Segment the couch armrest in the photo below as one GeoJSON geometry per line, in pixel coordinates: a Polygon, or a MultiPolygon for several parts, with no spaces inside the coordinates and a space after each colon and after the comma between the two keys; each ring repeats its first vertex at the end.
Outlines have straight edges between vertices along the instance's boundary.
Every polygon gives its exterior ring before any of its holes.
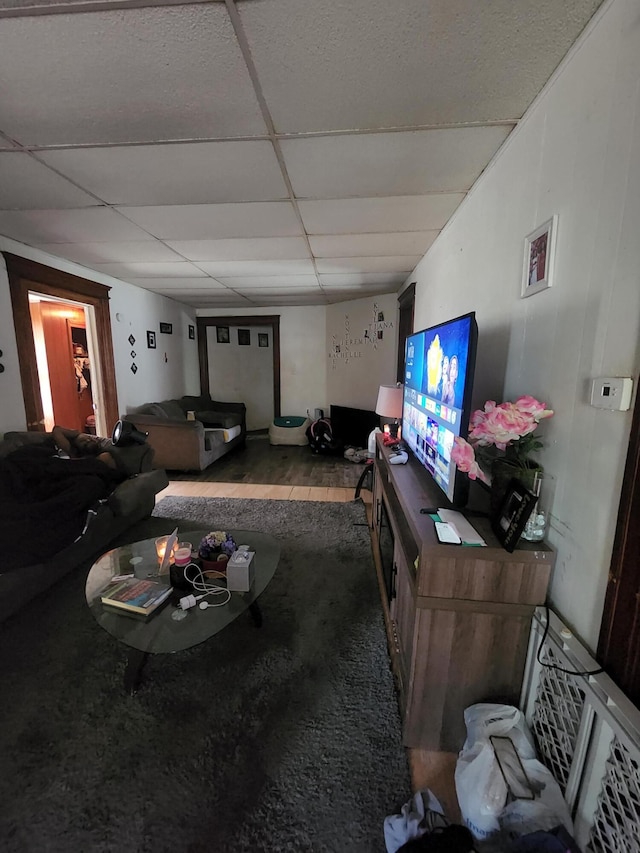
{"type": "Polygon", "coordinates": [[[125,517],[134,514],[146,497],[156,494],[169,485],[169,481],[165,471],[160,469],[156,469],[129,478],[118,485],[107,499],[107,503],[115,516],[125,517]]]}

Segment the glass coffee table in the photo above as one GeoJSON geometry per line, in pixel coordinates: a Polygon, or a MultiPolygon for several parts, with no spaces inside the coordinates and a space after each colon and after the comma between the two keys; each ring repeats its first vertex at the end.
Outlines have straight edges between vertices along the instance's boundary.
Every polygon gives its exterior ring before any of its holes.
{"type": "MultiPolygon", "coordinates": [[[[197,605],[184,612],[178,605],[180,598],[189,594],[190,590],[176,589],[165,605],[145,620],[107,608],[101,603],[100,593],[115,575],[132,574],[141,579],[153,578],[169,583],[169,574],[157,578],[158,564],[154,537],[109,550],[93,564],[88,574],[85,591],[87,603],[95,619],[101,627],[128,647],[128,657],[124,680],[126,689],[133,694],[137,690],[147,655],[179,652],[206,641],[248,610],[258,627],[263,620],[256,600],[272,579],[280,559],[280,546],[272,536],[252,531],[232,529],[228,531],[237,543],[247,544],[254,553],[255,578],[249,592],[232,592],[229,602],[221,606],[201,608],[197,605]]],[[[190,530],[179,536],[189,539],[195,547],[210,529],[190,530]]],[[[224,588],[227,581],[223,578],[214,578],[211,582],[224,588]]],[[[215,601],[215,596],[208,596],[201,601],[215,601]]]]}

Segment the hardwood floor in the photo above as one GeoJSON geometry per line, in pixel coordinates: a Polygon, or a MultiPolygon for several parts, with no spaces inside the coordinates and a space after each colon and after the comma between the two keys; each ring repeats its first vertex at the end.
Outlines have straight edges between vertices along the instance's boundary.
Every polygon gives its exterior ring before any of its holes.
{"type": "MultiPolygon", "coordinates": [[[[353,500],[356,486],[363,471],[363,465],[351,462],[340,456],[324,456],[313,453],[309,447],[270,446],[267,434],[249,435],[246,447],[232,452],[199,473],[168,472],[170,485],[157,496],[157,501],[166,496],[203,497],[256,498],[279,500],[303,500],[345,502],[353,500]]],[[[440,800],[447,816],[452,821],[459,821],[460,817],[454,785],[455,754],[409,749],[408,754],[413,790],[431,789],[440,800]]],[[[361,495],[369,516],[371,510],[372,492],[367,488],[362,490],[361,495]]]]}

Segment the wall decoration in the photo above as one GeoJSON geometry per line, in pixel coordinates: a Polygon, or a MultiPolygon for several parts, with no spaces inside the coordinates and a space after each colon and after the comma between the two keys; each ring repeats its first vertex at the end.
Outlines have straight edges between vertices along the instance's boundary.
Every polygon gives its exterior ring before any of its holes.
{"type": "Polygon", "coordinates": [[[558,217],[556,214],[525,238],[523,269],[521,289],[521,298],[528,297],[552,286],[553,271],[558,217]]]}
{"type": "Polygon", "coordinates": [[[133,346],[136,340],[132,333],[130,335],[128,339],[128,340],[131,346],[133,346]]]}
{"type": "Polygon", "coordinates": [[[130,369],[134,374],[134,375],[136,374],[138,369],[135,363],[136,362],[133,362],[130,369]]]}
{"type": "Polygon", "coordinates": [[[220,326],[216,326],[216,334],[218,343],[230,343],[230,338],[229,327],[220,326]]]}
{"type": "Polygon", "coordinates": [[[130,355],[132,359],[135,359],[136,355],[136,352],[133,350],[132,349],[130,355]]]}
{"type": "Polygon", "coordinates": [[[251,337],[249,329],[238,329],[238,344],[244,346],[249,346],[251,343],[251,337]]]}
{"type": "Polygon", "coordinates": [[[159,326],[160,330],[160,333],[168,334],[172,334],[172,324],[170,323],[166,323],[160,322],[159,326]]]}
{"type": "Polygon", "coordinates": [[[147,347],[151,349],[156,349],[156,336],[155,331],[147,331],[147,347]]]}
{"type": "Polygon", "coordinates": [[[258,333],[258,347],[269,347],[269,338],[268,334],[264,333],[258,333]]]}
{"type": "Polygon", "coordinates": [[[192,325],[188,325],[188,338],[194,341],[195,337],[195,327],[192,325]]]}

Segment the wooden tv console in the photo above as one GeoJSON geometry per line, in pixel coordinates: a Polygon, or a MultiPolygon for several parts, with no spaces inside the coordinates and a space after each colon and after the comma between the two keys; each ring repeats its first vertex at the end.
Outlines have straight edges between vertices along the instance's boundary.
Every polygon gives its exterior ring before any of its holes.
{"type": "Polygon", "coordinates": [[[447,499],[428,473],[410,453],[407,465],[390,465],[390,451],[378,436],[374,467],[372,537],[376,552],[386,537],[390,566],[384,571],[384,559],[376,561],[383,601],[392,665],[399,689],[404,743],[407,747],[438,751],[459,752],[465,739],[464,708],[479,702],[502,702],[518,705],[533,611],[544,602],[555,553],[546,543],[525,543],[510,554],[498,544],[486,517],[469,516],[469,520],[487,543],[487,548],[439,544],[431,517],[420,513],[421,507],[450,507],[447,499]]]}

